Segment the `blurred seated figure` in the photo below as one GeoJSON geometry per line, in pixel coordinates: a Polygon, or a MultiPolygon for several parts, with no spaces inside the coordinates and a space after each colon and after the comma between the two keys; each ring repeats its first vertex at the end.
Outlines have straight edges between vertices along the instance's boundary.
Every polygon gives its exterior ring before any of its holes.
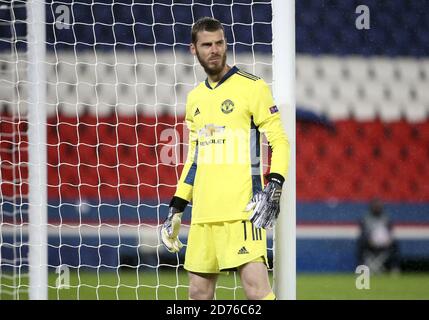
{"type": "Polygon", "coordinates": [[[377,199],[371,201],[369,208],[369,212],[365,214],[360,224],[361,233],[358,242],[358,263],[369,267],[371,271],[376,273],[388,271],[395,272],[399,272],[399,251],[397,243],[394,238],[393,235],[392,225],[388,215],[384,210],[382,202],[377,199]]]}

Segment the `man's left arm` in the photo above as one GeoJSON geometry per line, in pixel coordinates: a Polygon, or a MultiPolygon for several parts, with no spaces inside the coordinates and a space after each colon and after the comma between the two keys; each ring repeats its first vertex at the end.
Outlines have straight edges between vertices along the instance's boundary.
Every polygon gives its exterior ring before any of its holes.
{"type": "Polygon", "coordinates": [[[277,110],[277,115],[269,118],[260,125],[260,131],[265,134],[272,152],[271,157],[271,161],[270,172],[267,177],[276,176],[280,175],[283,179],[282,184],[286,177],[288,170],[290,155],[290,147],[289,142],[279,115],[277,110]]]}
{"type": "Polygon", "coordinates": [[[280,198],[283,184],[287,174],[288,170],[290,155],[290,145],[280,117],[280,112],[278,108],[275,104],[270,90],[267,84],[261,79],[255,82],[255,96],[252,105],[251,113],[255,124],[260,132],[265,134],[272,151],[270,172],[267,176],[268,182],[263,191],[254,196],[245,210],[253,210],[250,219],[256,227],[271,228],[274,226],[280,210],[280,198]]]}
{"type": "Polygon", "coordinates": [[[253,120],[259,131],[265,134],[272,152],[271,161],[271,167],[269,176],[280,175],[284,180],[287,174],[290,156],[290,145],[281,120],[279,107],[275,105],[269,86],[261,79],[255,82],[256,87],[254,91],[256,95],[253,104],[252,112],[253,120]]]}

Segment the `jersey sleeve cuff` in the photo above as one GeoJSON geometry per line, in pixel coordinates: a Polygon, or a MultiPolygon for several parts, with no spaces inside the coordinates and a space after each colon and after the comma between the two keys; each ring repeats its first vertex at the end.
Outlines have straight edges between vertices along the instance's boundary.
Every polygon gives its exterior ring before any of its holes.
{"type": "Polygon", "coordinates": [[[176,196],[173,196],[172,201],[171,199],[169,207],[173,207],[182,212],[184,211],[189,202],[190,201],[188,201],[176,196]]]}
{"type": "Polygon", "coordinates": [[[267,175],[266,176],[267,180],[271,182],[272,181],[277,183],[281,185],[282,187],[285,180],[285,178],[281,175],[277,173],[271,173],[267,175]]]}

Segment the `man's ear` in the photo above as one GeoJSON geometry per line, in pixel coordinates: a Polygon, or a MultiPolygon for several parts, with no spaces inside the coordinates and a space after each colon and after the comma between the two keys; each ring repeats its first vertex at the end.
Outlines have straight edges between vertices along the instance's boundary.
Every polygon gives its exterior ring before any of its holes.
{"type": "Polygon", "coordinates": [[[196,55],[196,48],[194,43],[191,43],[189,48],[192,55],[196,55]]]}

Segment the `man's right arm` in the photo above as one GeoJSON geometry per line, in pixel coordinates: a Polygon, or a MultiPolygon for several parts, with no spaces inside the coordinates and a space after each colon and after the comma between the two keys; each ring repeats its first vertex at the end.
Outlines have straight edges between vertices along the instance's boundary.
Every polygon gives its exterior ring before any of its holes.
{"type": "Polygon", "coordinates": [[[189,148],[187,157],[174,195],[169,204],[169,213],[161,228],[161,239],[167,250],[173,253],[179,252],[182,247],[183,246],[178,237],[183,213],[188,203],[191,201],[192,197],[193,186],[195,178],[197,166],[197,136],[191,115],[193,114],[186,107],[186,121],[189,132],[189,148]]]}
{"type": "Polygon", "coordinates": [[[197,167],[197,134],[195,129],[191,113],[187,108],[186,123],[189,130],[189,147],[187,157],[179,180],[176,189],[176,191],[170,203],[170,207],[174,207],[182,211],[185,209],[187,204],[191,201],[193,188],[197,167]]]}

